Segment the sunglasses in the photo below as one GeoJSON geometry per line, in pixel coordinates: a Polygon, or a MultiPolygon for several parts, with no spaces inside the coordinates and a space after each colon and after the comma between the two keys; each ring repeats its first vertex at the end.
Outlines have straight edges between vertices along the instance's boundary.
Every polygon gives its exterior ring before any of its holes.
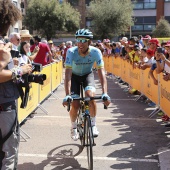
{"type": "Polygon", "coordinates": [[[18,41],[22,40],[18,38],[17,41],[18,41]]]}
{"type": "Polygon", "coordinates": [[[89,41],[89,39],[76,39],[77,43],[81,43],[79,42],[84,43],[85,43],[89,41]]]}

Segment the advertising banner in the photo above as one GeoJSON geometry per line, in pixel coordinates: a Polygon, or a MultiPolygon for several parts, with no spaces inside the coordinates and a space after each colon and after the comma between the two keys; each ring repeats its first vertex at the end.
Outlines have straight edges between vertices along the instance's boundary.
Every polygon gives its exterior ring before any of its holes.
{"type": "Polygon", "coordinates": [[[48,65],[42,68],[44,69],[39,73],[42,74],[46,74],[46,80],[45,80],[43,85],[39,85],[39,103],[41,103],[51,92],[51,65],[48,65]]]}
{"type": "Polygon", "coordinates": [[[164,113],[165,112],[170,118],[170,106],[169,108],[170,104],[170,81],[167,81],[163,80],[163,74],[160,74],[160,105],[161,111],[162,109],[164,113]]]}
{"type": "MultiPolygon", "coordinates": [[[[38,105],[39,101],[38,103],[38,94],[39,84],[37,83],[31,83],[30,86],[30,90],[29,94],[28,101],[26,108],[22,109],[24,108],[20,108],[21,102],[21,98],[18,99],[18,120],[20,124],[31,112],[33,112],[38,105]]],[[[23,88],[23,91],[25,91],[25,88],[23,88]]]]}

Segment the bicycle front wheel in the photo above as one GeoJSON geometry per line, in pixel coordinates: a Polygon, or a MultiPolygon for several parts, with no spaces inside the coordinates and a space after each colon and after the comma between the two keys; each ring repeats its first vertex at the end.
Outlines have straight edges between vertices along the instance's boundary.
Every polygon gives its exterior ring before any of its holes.
{"type": "Polygon", "coordinates": [[[92,144],[93,138],[92,134],[91,121],[89,116],[86,116],[85,121],[85,133],[84,131],[85,139],[85,145],[87,149],[87,153],[88,167],[89,170],[93,170],[93,148],[92,144]]]}

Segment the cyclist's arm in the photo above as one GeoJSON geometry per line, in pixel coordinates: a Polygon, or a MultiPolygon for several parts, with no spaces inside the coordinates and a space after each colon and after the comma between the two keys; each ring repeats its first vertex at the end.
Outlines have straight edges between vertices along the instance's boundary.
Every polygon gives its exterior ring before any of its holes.
{"type": "Polygon", "coordinates": [[[104,68],[100,68],[99,70],[98,68],[98,75],[101,83],[102,89],[103,94],[104,93],[107,93],[107,82],[105,74],[105,72],[104,68]]]}
{"type": "Polygon", "coordinates": [[[66,68],[65,73],[65,91],[66,95],[70,95],[71,94],[70,90],[71,86],[71,82],[72,70],[71,68],[66,68]]]}

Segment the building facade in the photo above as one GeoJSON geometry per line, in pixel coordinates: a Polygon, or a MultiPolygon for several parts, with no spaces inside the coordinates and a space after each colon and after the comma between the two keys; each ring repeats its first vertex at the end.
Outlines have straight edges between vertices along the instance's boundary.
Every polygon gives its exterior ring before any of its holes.
{"type": "MultiPolygon", "coordinates": [[[[133,14],[134,26],[131,27],[131,28],[127,33],[128,36],[141,34],[142,35],[151,34],[152,30],[156,27],[156,25],[160,18],[164,16],[164,18],[170,22],[170,0],[131,0],[133,5],[133,14]]],[[[86,27],[86,28],[90,28],[92,19],[87,17],[87,11],[89,7],[91,0],[66,0],[68,2],[74,7],[79,10],[79,11],[81,15],[81,22],[80,24],[81,28],[86,27]]],[[[60,1],[64,1],[65,0],[60,0],[60,1]]]]}
{"type": "MultiPolygon", "coordinates": [[[[10,27],[8,33],[9,34],[12,32],[19,32],[22,28],[22,21],[18,21],[15,25],[11,26],[10,27]]],[[[21,8],[22,9],[21,7],[23,6],[21,5],[23,1],[24,0],[12,0],[12,1],[16,7],[18,7],[22,12],[21,8]]]]}

